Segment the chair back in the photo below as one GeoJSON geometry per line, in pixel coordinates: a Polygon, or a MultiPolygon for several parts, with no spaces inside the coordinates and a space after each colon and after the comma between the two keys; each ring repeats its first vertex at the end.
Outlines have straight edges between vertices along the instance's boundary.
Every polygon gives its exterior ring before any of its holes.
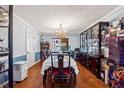
{"type": "Polygon", "coordinates": [[[58,57],[58,69],[60,74],[63,74],[63,67],[64,69],[63,65],[64,55],[63,54],[59,54],[58,57]]]}
{"type": "Polygon", "coordinates": [[[52,88],[52,87],[55,88],[59,87],[60,88],[64,88],[68,87],[72,88],[70,87],[75,87],[76,83],[76,76],[74,68],[70,67],[70,52],[66,53],[68,52],[60,54],[59,53],[55,54],[57,53],[51,53],[51,63],[52,61],[51,65],[52,64],[50,68],[47,70],[46,75],[46,86],[52,88]],[[57,56],[58,60],[57,63],[58,61],[58,68],[54,67],[53,66],[53,56],[57,56]],[[65,56],[69,56],[69,60],[68,65],[67,67],[64,67],[64,58],[65,56]]]}
{"type": "Polygon", "coordinates": [[[51,67],[52,71],[55,67],[54,68],[53,56],[57,56],[58,60],[58,67],[59,73],[63,74],[61,73],[63,73],[64,65],[64,56],[69,56],[68,65],[67,67],[69,71],[70,69],[70,52],[65,52],[67,53],[64,52],[63,54],[55,53],[52,52],[51,55],[51,67]]]}

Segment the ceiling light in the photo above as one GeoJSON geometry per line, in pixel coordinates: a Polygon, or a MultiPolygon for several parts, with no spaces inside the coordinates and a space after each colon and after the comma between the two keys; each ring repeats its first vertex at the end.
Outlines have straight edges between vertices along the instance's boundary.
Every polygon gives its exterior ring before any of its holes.
{"type": "Polygon", "coordinates": [[[55,34],[58,38],[62,39],[65,38],[66,34],[66,32],[64,28],[63,29],[62,24],[60,24],[60,27],[56,30],[55,34]]]}

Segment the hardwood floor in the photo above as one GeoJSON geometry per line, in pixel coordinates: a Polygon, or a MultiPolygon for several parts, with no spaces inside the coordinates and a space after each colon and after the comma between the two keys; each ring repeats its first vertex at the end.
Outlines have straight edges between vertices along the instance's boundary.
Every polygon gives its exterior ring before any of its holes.
{"type": "MultiPolygon", "coordinates": [[[[77,76],[77,83],[76,87],[79,88],[107,88],[107,87],[104,83],[104,82],[98,79],[90,72],[84,67],[77,62],[77,66],[78,66],[80,72],[79,73],[77,76]]],[[[15,86],[15,88],[41,88],[43,87],[42,83],[43,83],[41,72],[42,62],[40,62],[38,63],[30,69],[29,70],[28,76],[24,81],[16,83],[15,86]]]]}
{"type": "Polygon", "coordinates": [[[43,87],[42,82],[43,82],[42,79],[41,73],[42,61],[41,61],[35,65],[31,68],[30,68],[28,72],[28,76],[24,81],[16,83],[15,86],[15,88],[42,88],[43,87]]]}
{"type": "Polygon", "coordinates": [[[77,86],[76,84],[77,88],[107,88],[107,87],[103,81],[99,79],[97,79],[95,75],[94,75],[84,67],[80,64],[77,62],[77,66],[78,66],[80,72],[79,73],[77,76],[77,86]]]}

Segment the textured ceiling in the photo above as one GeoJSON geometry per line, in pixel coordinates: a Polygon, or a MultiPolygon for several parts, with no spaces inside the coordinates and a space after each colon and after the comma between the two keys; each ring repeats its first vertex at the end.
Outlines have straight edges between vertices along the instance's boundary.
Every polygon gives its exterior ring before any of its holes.
{"type": "Polygon", "coordinates": [[[43,5],[39,6],[31,5],[32,6],[29,5],[25,6],[14,6],[14,13],[23,19],[39,31],[41,31],[43,33],[53,33],[58,27],[60,23],[62,23],[64,28],[66,29],[67,33],[72,34],[78,34],[84,29],[88,26],[92,24],[101,18],[106,15],[113,10],[119,6],[109,5],[110,6],[106,5],[80,5],[82,6],[77,5],[73,6],[74,5],[63,5],[65,6],[59,5],[43,5]]]}

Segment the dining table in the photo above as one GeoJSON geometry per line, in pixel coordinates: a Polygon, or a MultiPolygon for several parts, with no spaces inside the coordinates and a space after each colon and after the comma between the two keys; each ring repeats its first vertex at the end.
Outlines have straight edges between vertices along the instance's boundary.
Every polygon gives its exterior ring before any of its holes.
{"type": "MultiPolygon", "coordinates": [[[[41,71],[41,74],[44,75],[44,71],[47,70],[51,65],[52,67],[51,56],[49,56],[43,63],[41,71]]],[[[74,68],[76,75],[79,73],[79,69],[78,69],[76,61],[71,57],[70,60],[70,65],[73,69],[74,68]]],[[[69,56],[64,56],[63,66],[64,68],[68,67],[69,63],[69,56]]],[[[58,59],[56,55],[54,58],[53,56],[53,67],[58,67],[58,59]]]]}

